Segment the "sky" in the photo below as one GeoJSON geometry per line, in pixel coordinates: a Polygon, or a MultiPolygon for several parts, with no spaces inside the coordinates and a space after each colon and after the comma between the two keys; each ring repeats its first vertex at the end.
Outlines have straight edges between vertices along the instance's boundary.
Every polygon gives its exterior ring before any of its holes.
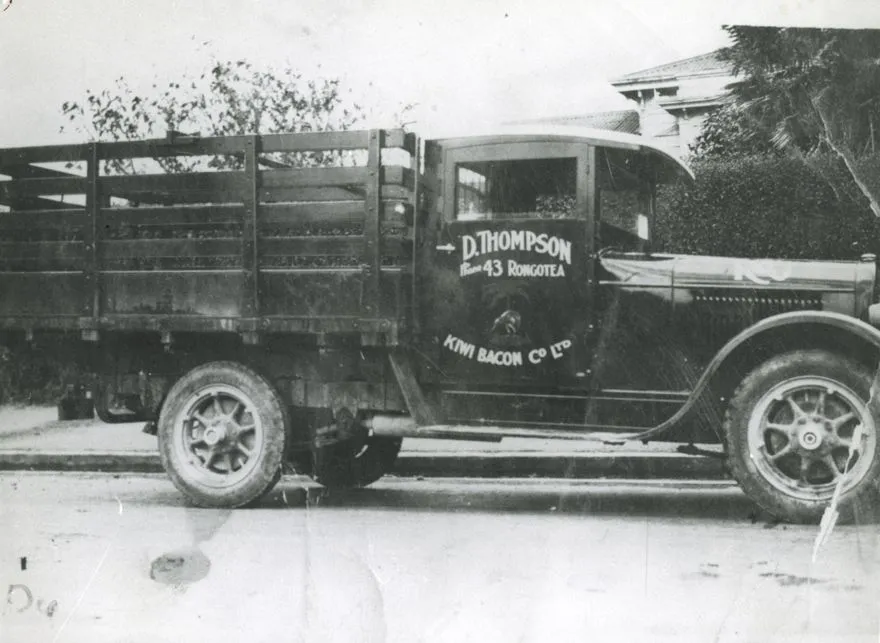
{"type": "Polygon", "coordinates": [[[401,104],[415,103],[412,128],[427,136],[502,121],[628,108],[629,104],[607,84],[611,77],[709,51],[727,44],[722,23],[855,27],[880,27],[880,1],[867,0],[744,0],[717,3],[706,0],[164,0],[15,0],[0,16],[0,147],[45,144],[70,140],[70,135],[60,135],[62,101],[83,99],[86,89],[100,91],[121,76],[135,89],[148,92],[152,84],[199,74],[212,59],[246,59],[259,66],[280,68],[288,65],[308,76],[340,78],[355,100],[370,107],[371,126],[390,126],[401,104]]]}

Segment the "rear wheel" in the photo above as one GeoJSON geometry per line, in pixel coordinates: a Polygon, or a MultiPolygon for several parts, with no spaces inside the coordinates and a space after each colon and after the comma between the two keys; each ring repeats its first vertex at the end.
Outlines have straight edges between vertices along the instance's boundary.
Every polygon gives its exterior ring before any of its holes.
{"type": "Polygon", "coordinates": [[[314,480],[324,486],[331,488],[355,488],[364,487],[376,481],[392,468],[400,451],[402,440],[393,438],[369,437],[364,441],[349,440],[336,444],[315,449],[313,455],[311,474],[314,480]]]}
{"type": "Polygon", "coordinates": [[[868,408],[872,377],[859,363],[834,353],[820,350],[804,350],[777,356],[767,361],[746,377],[732,399],[725,419],[725,432],[732,473],[746,493],[764,509],[775,516],[793,522],[814,522],[820,519],[838,484],[842,481],[839,509],[843,518],[851,518],[861,508],[868,508],[877,497],[877,484],[880,477],[880,442],[875,421],[868,408]]]}
{"type": "Polygon", "coordinates": [[[214,362],[197,367],[178,380],[169,392],[159,417],[158,436],[162,463],[175,485],[195,504],[206,507],[238,507],[254,502],[270,490],[280,478],[289,423],[287,408],[274,388],[266,379],[249,368],[234,362],[214,362]]]}

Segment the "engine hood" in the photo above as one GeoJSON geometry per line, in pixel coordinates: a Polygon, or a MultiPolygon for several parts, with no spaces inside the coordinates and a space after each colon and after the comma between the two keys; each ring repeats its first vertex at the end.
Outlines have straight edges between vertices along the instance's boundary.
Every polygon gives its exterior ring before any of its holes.
{"type": "Polygon", "coordinates": [[[628,253],[611,252],[600,255],[600,281],[606,284],[615,284],[628,290],[650,289],[656,296],[663,291],[675,303],[688,303],[696,292],[748,291],[769,296],[775,293],[791,296],[802,295],[822,302],[822,308],[860,317],[865,316],[871,303],[876,275],[876,266],[872,257],[862,261],[824,261],[749,259],[729,257],[628,253]]]}

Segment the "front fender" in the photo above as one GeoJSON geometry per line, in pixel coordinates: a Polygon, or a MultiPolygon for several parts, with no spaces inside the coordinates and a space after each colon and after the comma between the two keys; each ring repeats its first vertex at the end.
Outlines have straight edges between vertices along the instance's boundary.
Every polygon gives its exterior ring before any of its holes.
{"type": "Polygon", "coordinates": [[[819,311],[793,311],[766,318],[742,331],[725,344],[710,362],[700,377],[685,404],[671,417],[662,423],[628,439],[647,441],[665,432],[685,419],[693,410],[698,400],[706,390],[711,380],[720,370],[728,358],[740,347],[747,342],[767,332],[789,326],[793,328],[806,324],[826,326],[830,331],[840,331],[848,333],[872,345],[880,352],[880,330],[856,318],[833,312],[819,311]]]}

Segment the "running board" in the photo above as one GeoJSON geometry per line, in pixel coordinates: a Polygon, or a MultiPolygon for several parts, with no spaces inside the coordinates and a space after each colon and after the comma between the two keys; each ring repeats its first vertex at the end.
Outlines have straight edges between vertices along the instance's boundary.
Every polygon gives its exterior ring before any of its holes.
{"type": "Polygon", "coordinates": [[[408,416],[376,415],[365,420],[364,425],[372,435],[379,437],[408,438],[422,438],[494,442],[501,442],[503,438],[528,438],[600,442],[610,444],[620,444],[639,435],[640,429],[624,432],[613,432],[592,430],[587,427],[582,431],[566,431],[551,429],[506,426],[439,424],[418,426],[414,419],[408,416]]]}

